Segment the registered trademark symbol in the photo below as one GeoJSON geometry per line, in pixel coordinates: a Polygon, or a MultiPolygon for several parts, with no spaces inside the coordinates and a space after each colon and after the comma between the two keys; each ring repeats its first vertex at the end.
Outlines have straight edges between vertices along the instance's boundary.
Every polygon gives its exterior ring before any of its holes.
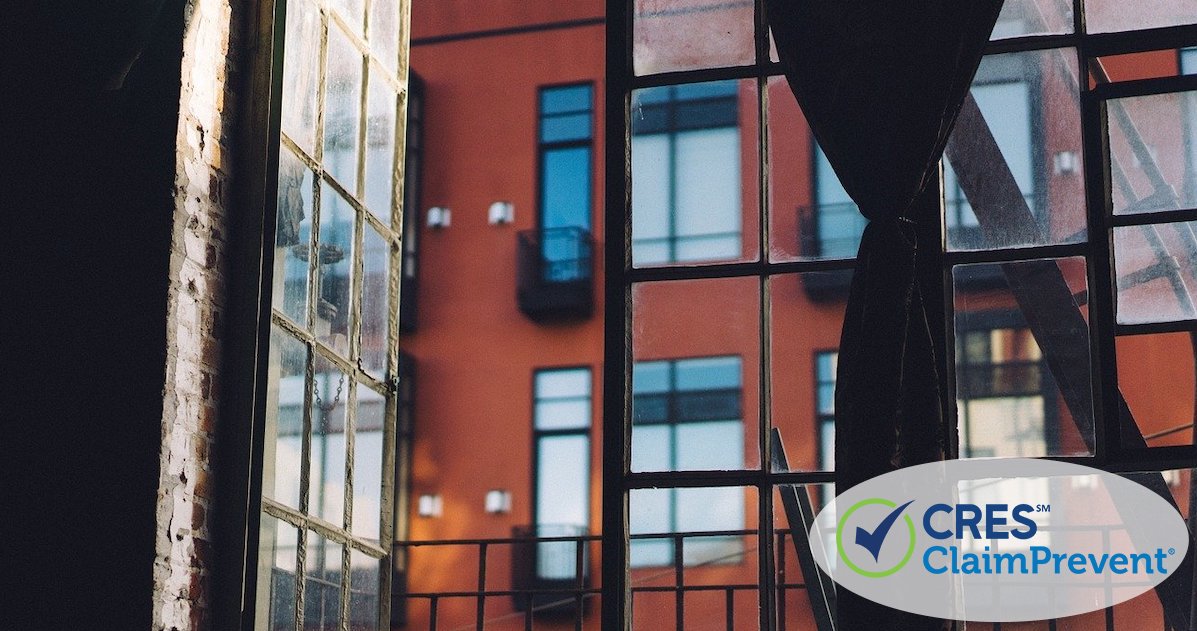
{"type": "Polygon", "coordinates": [[[1176,549],[1174,548],[1169,548],[1168,550],[1168,554],[1170,555],[1174,555],[1176,553],[1176,549]]]}

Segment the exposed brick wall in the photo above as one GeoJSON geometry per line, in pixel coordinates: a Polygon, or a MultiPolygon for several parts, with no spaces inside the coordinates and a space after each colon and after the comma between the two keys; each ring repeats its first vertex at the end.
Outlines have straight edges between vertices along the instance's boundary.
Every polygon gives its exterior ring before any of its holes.
{"type": "Polygon", "coordinates": [[[163,400],[161,472],[158,491],[153,624],[155,631],[202,631],[208,629],[208,584],[213,555],[209,515],[213,507],[211,454],[220,388],[220,357],[226,288],[227,239],[232,128],[236,113],[232,90],[236,83],[239,22],[247,4],[226,0],[188,0],[186,7],[174,190],[174,210],[167,312],[167,348],[163,400]]]}

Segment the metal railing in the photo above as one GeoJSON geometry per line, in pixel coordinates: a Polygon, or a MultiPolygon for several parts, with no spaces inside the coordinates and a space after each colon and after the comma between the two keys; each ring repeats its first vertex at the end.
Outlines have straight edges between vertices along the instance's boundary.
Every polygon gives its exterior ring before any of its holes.
{"type": "Polygon", "coordinates": [[[587,317],[593,312],[593,240],[589,231],[575,227],[522,231],[517,236],[517,299],[521,310],[533,320],[545,320],[574,317],[587,317]]]}

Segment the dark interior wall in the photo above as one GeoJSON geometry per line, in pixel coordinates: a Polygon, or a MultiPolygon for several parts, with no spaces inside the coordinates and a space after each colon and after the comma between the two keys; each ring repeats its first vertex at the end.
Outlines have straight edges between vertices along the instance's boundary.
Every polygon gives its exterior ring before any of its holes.
{"type": "Polygon", "coordinates": [[[66,2],[59,0],[14,6],[1,35],[12,52],[4,56],[2,162],[0,205],[0,332],[0,585],[0,629],[149,629],[166,341],[165,322],[183,25],[183,0],[167,0],[159,13],[156,2],[66,2]],[[103,90],[143,34],[146,47],[119,90],[103,90]]]}

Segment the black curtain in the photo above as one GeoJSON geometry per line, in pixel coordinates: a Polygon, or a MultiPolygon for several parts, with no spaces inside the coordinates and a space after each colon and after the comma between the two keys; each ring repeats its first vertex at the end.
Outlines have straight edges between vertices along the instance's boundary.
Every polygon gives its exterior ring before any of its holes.
{"type": "MultiPolygon", "coordinates": [[[[1003,0],[766,0],[767,16],[787,78],[815,136],[844,187],[868,220],[859,250],[841,336],[836,393],[836,492],[897,468],[943,459],[946,454],[935,354],[916,268],[918,253],[914,211],[935,206],[915,203],[926,188],[938,182],[938,162],[999,13],[1003,0]]],[[[940,629],[947,623],[892,610],[842,590],[837,596],[838,628],[848,631],[940,629]]]]}

